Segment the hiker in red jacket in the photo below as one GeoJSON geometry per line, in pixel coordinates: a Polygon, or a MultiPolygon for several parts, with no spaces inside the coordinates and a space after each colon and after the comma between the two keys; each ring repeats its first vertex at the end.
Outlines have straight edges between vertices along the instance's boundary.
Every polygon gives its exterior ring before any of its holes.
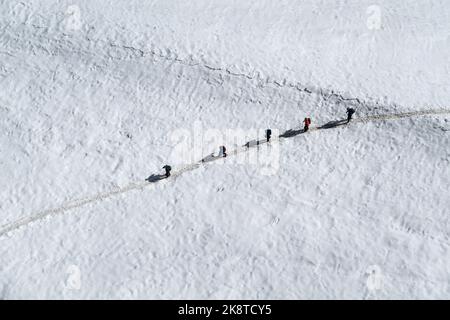
{"type": "Polygon", "coordinates": [[[309,118],[305,118],[303,122],[304,122],[305,126],[304,124],[304,132],[307,132],[311,123],[311,119],[309,118]]]}

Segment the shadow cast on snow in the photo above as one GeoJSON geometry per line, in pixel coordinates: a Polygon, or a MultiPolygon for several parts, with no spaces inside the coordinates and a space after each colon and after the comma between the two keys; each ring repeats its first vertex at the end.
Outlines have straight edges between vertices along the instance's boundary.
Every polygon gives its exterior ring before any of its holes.
{"type": "Polygon", "coordinates": [[[318,128],[321,129],[329,129],[344,125],[346,125],[348,123],[347,120],[333,120],[335,121],[331,121],[320,127],[318,128]]]}
{"type": "Polygon", "coordinates": [[[159,174],[157,175],[154,174],[150,176],[145,180],[147,181],[151,183],[152,183],[162,180],[166,178],[166,175],[159,174]]]}
{"type": "Polygon", "coordinates": [[[243,146],[247,147],[248,148],[258,146],[268,142],[267,139],[263,139],[261,140],[254,140],[246,142],[243,146]]]}
{"type": "Polygon", "coordinates": [[[290,129],[288,130],[279,136],[281,138],[290,138],[296,136],[305,132],[303,129],[298,130],[292,129],[290,129]]]}
{"type": "Polygon", "coordinates": [[[215,156],[214,154],[211,154],[207,156],[200,161],[203,163],[204,163],[216,160],[223,157],[218,156],[215,156]]]}

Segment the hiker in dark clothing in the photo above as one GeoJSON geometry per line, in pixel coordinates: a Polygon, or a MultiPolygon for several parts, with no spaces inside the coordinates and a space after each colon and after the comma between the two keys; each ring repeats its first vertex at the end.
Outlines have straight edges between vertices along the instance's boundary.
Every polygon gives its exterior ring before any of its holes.
{"type": "Polygon", "coordinates": [[[311,123],[311,119],[309,118],[305,118],[303,122],[304,122],[304,132],[307,132],[311,123]]]}
{"type": "Polygon", "coordinates": [[[353,114],[355,113],[355,109],[351,108],[347,108],[347,123],[349,123],[352,119],[353,114]]]}
{"type": "Polygon", "coordinates": [[[220,149],[220,155],[222,155],[222,157],[227,157],[226,149],[225,146],[221,146],[220,149]]]}
{"type": "Polygon", "coordinates": [[[266,132],[266,138],[267,142],[270,142],[271,137],[272,133],[271,129],[267,129],[266,132]]]}
{"type": "Polygon", "coordinates": [[[170,175],[170,171],[172,170],[171,166],[167,165],[166,165],[162,168],[165,169],[165,175],[167,179],[170,175]]]}

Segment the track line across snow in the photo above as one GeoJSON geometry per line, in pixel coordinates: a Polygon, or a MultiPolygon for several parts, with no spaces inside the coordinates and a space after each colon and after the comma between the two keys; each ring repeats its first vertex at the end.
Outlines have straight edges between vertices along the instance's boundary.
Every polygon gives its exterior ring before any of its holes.
{"type": "MultiPolygon", "coordinates": [[[[104,200],[114,196],[126,193],[135,190],[153,187],[157,187],[158,183],[145,181],[146,182],[134,182],[124,187],[115,189],[107,192],[99,193],[93,196],[79,199],[68,202],[57,208],[42,211],[19,219],[1,226],[0,229],[0,237],[20,228],[42,219],[69,211],[86,205],[104,200]]],[[[432,109],[430,110],[424,110],[401,113],[373,115],[352,120],[353,123],[364,123],[376,121],[380,121],[393,120],[420,116],[431,115],[450,114],[450,110],[442,109],[432,109]]],[[[202,165],[201,160],[199,162],[185,166],[176,171],[171,175],[171,179],[175,178],[188,171],[194,170],[202,165]]],[[[320,126],[314,127],[309,130],[312,131],[337,127],[342,125],[345,121],[341,120],[320,126]]],[[[229,152],[229,155],[234,155],[249,150],[244,146],[229,152]]],[[[282,134],[278,138],[285,138],[292,137],[301,132],[301,130],[294,131],[290,130],[298,133],[296,134],[286,135],[282,134]]]]}

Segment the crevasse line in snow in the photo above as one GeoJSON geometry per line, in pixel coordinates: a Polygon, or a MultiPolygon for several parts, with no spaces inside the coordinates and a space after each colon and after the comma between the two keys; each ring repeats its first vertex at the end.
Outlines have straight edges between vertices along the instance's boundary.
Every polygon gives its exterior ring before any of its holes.
{"type": "MultiPolygon", "coordinates": [[[[94,35],[84,34],[80,36],[64,35],[51,36],[50,31],[46,29],[40,29],[33,25],[27,25],[16,30],[9,30],[4,27],[4,34],[2,37],[2,43],[4,47],[21,43],[24,31],[31,33],[25,46],[19,46],[22,52],[24,48],[36,55],[37,49],[47,55],[58,55],[63,51],[68,54],[73,53],[85,54],[90,56],[97,55],[104,60],[114,60],[125,61],[149,58],[158,58],[168,62],[182,65],[191,68],[198,67],[211,72],[226,76],[241,78],[256,82],[258,87],[264,88],[268,86],[296,90],[305,94],[318,94],[326,100],[334,98],[338,102],[354,103],[357,106],[381,106],[382,104],[375,98],[369,97],[365,99],[358,97],[351,97],[341,92],[330,89],[326,89],[310,85],[306,85],[294,80],[289,80],[283,77],[265,76],[263,72],[256,70],[249,72],[234,70],[233,66],[217,66],[205,61],[201,58],[197,60],[191,53],[183,58],[175,50],[168,48],[159,48],[152,44],[143,46],[147,48],[140,48],[136,45],[115,42],[110,39],[100,39],[94,35]],[[30,32],[27,28],[31,28],[30,32]]],[[[399,106],[395,102],[390,105],[399,106]]]]}

